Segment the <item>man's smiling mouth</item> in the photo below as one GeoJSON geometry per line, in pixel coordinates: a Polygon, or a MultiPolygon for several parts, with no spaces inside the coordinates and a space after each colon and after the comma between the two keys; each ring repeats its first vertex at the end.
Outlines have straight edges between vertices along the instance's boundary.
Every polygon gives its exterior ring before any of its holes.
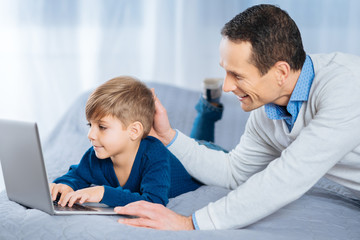
{"type": "Polygon", "coordinates": [[[237,96],[237,97],[240,101],[249,96],[250,95],[245,95],[241,96],[237,96]]]}

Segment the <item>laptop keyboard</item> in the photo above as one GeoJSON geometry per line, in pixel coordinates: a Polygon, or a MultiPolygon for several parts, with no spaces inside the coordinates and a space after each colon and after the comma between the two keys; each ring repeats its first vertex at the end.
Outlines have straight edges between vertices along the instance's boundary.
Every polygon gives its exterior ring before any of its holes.
{"type": "Polygon", "coordinates": [[[59,205],[57,200],[55,200],[54,202],[53,200],[54,209],[57,211],[96,211],[96,210],[89,207],[83,206],[79,204],[77,204],[75,203],[72,207],[68,207],[68,206],[63,207],[60,205],[59,205]]]}

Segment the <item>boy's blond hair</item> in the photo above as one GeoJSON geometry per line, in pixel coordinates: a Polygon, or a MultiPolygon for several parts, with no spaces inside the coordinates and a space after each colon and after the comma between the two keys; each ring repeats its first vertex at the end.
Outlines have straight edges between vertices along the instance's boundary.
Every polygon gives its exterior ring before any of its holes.
{"type": "Polygon", "coordinates": [[[86,117],[88,121],[93,120],[98,120],[109,115],[118,118],[124,125],[126,127],[133,122],[138,121],[143,125],[144,132],[142,138],[146,137],[149,133],[152,127],[155,110],[154,99],[151,91],[145,84],[134,78],[126,76],[120,76],[112,79],[99,86],[89,97],[86,104],[86,117]]]}

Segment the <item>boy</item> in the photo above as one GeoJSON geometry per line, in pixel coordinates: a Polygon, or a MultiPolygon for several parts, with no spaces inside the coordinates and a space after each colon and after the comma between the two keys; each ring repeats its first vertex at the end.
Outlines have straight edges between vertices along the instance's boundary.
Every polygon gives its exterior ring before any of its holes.
{"type": "Polygon", "coordinates": [[[148,135],[152,126],[155,109],[152,92],[142,82],[130,77],[119,77],[110,80],[98,87],[90,96],[86,104],[86,117],[89,123],[88,137],[92,146],[84,155],[78,165],[73,165],[65,175],[56,179],[50,186],[53,200],[61,193],[59,204],[63,206],[67,204],[71,207],[75,202],[100,202],[112,206],[122,206],[135,201],[144,200],[165,205],[168,203],[168,199],[189,191],[197,189],[201,184],[192,178],[178,160],[166,148],[159,140],[148,135]]]}

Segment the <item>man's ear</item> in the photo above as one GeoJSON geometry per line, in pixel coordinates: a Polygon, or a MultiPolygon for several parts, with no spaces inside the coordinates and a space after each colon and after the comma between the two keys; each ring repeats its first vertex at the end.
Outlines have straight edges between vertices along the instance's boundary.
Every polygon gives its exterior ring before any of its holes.
{"type": "Polygon", "coordinates": [[[290,66],[287,62],[283,61],[279,61],[275,63],[275,72],[277,80],[278,85],[281,86],[285,83],[289,75],[291,70],[290,66]]]}
{"type": "Polygon", "coordinates": [[[144,130],[143,129],[143,124],[138,121],[136,121],[132,123],[128,126],[129,135],[132,141],[133,140],[137,140],[138,138],[142,138],[144,130]]]}

